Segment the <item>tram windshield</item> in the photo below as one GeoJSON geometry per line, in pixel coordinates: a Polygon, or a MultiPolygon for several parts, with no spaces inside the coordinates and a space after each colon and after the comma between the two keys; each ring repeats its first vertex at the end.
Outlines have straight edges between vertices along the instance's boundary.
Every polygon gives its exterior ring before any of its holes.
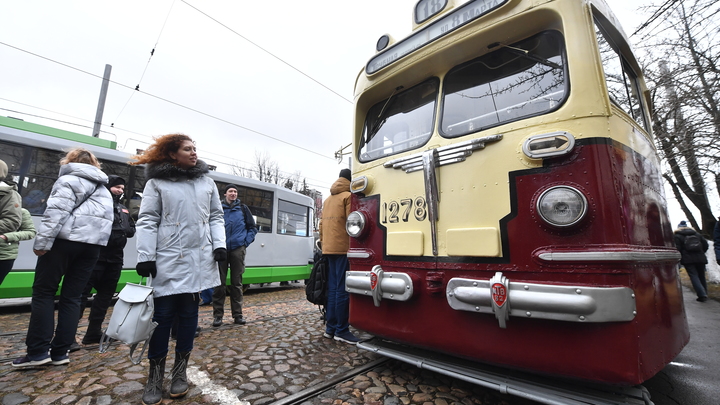
{"type": "Polygon", "coordinates": [[[458,137],[507,122],[545,113],[556,109],[563,101],[567,93],[568,86],[565,79],[565,74],[563,53],[564,47],[561,35],[553,31],[548,31],[511,45],[497,44],[500,48],[451,70],[445,78],[443,86],[443,105],[440,129],[442,135],[449,137],[458,137]]]}
{"type": "Polygon", "coordinates": [[[439,85],[438,79],[433,78],[403,92],[392,95],[388,98],[374,105],[368,112],[361,141],[359,161],[365,162],[419,147],[425,144],[432,134],[435,108],[439,85]]]}

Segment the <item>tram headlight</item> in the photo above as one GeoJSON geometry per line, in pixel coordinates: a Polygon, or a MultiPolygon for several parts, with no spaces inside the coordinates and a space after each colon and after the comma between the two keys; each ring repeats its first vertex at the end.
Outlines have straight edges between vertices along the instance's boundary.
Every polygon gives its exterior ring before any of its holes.
{"type": "Polygon", "coordinates": [[[349,236],[356,238],[362,235],[365,228],[366,223],[366,219],[364,214],[358,211],[352,211],[348,216],[346,222],[346,230],[349,236]]]}
{"type": "Polygon", "coordinates": [[[573,225],[579,222],[585,215],[587,211],[587,199],[580,191],[572,187],[566,186],[555,186],[543,192],[538,199],[537,204],[537,210],[542,219],[551,225],[555,226],[564,227],[573,225]]]}

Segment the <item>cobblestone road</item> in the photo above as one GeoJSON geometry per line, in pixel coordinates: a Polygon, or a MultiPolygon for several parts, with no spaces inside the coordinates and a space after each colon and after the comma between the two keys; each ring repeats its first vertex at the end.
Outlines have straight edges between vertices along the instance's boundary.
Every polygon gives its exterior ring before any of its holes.
{"type": "MultiPolygon", "coordinates": [[[[165,392],[163,404],[268,404],[378,359],[375,354],[322,337],[323,328],[317,308],[304,299],[302,284],[292,284],[286,288],[252,288],[245,296],[244,314],[248,321],[245,327],[227,323],[217,328],[211,327],[212,315],[211,306],[202,306],[200,310],[200,325],[203,329],[195,344],[188,371],[191,389],[186,398],[171,400],[165,392]]],[[[16,370],[8,363],[25,352],[24,340],[29,314],[27,308],[0,314],[0,402],[4,405],[29,404],[139,404],[147,373],[147,359],[135,366],[128,358],[129,347],[115,344],[107,353],[99,354],[95,345],[70,354],[71,364],[64,366],[47,366],[26,370],[16,370]]],[[[517,404],[526,403],[459,381],[398,362],[391,361],[336,385],[318,397],[305,401],[309,405],[373,404],[382,405],[421,404],[428,405],[517,404]]],[[[83,334],[87,323],[83,319],[78,332],[78,341],[83,334]]],[[[227,304],[225,322],[231,322],[227,304]]],[[[174,360],[170,354],[168,360],[168,371],[174,360]]]]}

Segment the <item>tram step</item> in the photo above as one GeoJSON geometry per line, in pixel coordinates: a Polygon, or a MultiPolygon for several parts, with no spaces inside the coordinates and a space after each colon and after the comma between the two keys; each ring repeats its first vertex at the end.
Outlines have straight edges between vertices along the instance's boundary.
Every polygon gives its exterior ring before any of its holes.
{"type": "Polygon", "coordinates": [[[477,363],[380,339],[376,338],[356,344],[358,348],[370,351],[432,371],[511,395],[517,396],[541,403],[554,405],[652,405],[649,392],[644,386],[623,387],[563,380],[544,377],[477,363]]]}

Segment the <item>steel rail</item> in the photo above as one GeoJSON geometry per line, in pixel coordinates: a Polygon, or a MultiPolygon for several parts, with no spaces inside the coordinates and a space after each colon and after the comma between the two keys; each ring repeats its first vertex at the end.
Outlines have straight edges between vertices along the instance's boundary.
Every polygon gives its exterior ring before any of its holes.
{"type": "Polygon", "coordinates": [[[391,359],[386,357],[382,357],[364,365],[350,370],[335,377],[329,379],[322,383],[315,385],[271,403],[270,405],[296,405],[305,402],[307,399],[315,397],[328,390],[338,384],[348,380],[358,375],[373,369],[390,361],[391,359]]]}

